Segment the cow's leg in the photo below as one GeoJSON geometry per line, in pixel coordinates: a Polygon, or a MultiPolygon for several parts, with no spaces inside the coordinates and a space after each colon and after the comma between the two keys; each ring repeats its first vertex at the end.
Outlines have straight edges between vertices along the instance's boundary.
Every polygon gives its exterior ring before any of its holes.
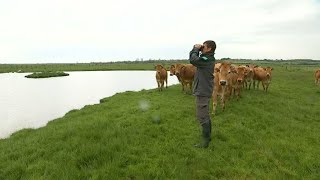
{"type": "Polygon", "coordinates": [[[188,94],[189,93],[188,88],[188,84],[190,83],[186,82],[185,85],[185,93],[188,94]]]}
{"type": "Polygon", "coordinates": [[[230,87],[227,91],[226,93],[228,97],[228,99],[231,99],[232,98],[232,94],[233,88],[231,85],[230,87]]]}
{"type": "Polygon", "coordinates": [[[271,82],[270,78],[266,83],[266,93],[268,90],[269,86],[271,82]]]}
{"type": "Polygon", "coordinates": [[[163,90],[164,86],[164,80],[162,80],[161,83],[161,92],[163,90]]]}
{"type": "Polygon", "coordinates": [[[263,90],[266,91],[266,86],[265,81],[262,81],[263,90]]]}
{"type": "Polygon", "coordinates": [[[250,79],[249,86],[249,90],[250,90],[252,82],[250,79]]]}
{"type": "Polygon", "coordinates": [[[217,94],[215,93],[213,93],[212,98],[212,114],[215,114],[216,113],[217,99],[217,94]]]}
{"type": "Polygon", "coordinates": [[[157,82],[158,89],[160,92],[160,83],[158,79],[157,82]]]}
{"type": "Polygon", "coordinates": [[[241,86],[240,86],[238,87],[237,88],[237,100],[239,100],[240,94],[240,90],[241,86]]]}
{"type": "Polygon", "coordinates": [[[189,82],[186,82],[185,85],[185,94],[188,94],[189,93],[188,86],[189,82]]]}
{"type": "Polygon", "coordinates": [[[220,105],[223,112],[225,108],[225,101],[224,92],[220,97],[220,105]]]}
{"type": "Polygon", "coordinates": [[[168,78],[166,78],[166,89],[168,85],[168,78]]]}
{"type": "Polygon", "coordinates": [[[185,82],[181,81],[182,88],[182,92],[184,92],[184,83],[185,82]]]}
{"type": "Polygon", "coordinates": [[[230,97],[230,87],[227,86],[225,92],[225,98],[228,100],[230,97]]]}
{"type": "Polygon", "coordinates": [[[249,89],[248,88],[248,81],[246,79],[243,84],[243,88],[249,89]]]}
{"type": "Polygon", "coordinates": [[[192,82],[193,84],[192,80],[190,83],[189,81],[190,90],[190,94],[192,94],[192,82]]]}
{"type": "Polygon", "coordinates": [[[232,92],[232,88],[230,85],[228,88],[227,86],[226,92],[225,92],[227,96],[228,99],[232,98],[231,97],[232,92]]]}

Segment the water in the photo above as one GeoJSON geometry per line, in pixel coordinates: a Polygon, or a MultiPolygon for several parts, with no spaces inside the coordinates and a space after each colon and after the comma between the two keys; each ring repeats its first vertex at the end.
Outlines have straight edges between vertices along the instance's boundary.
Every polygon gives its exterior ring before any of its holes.
{"type": "MultiPolygon", "coordinates": [[[[105,97],[111,96],[118,92],[133,91],[138,91],[144,89],[158,88],[155,77],[155,71],[90,71],[88,72],[66,72],[71,75],[65,77],[61,77],[38,79],[33,79],[25,78],[26,73],[10,73],[0,74],[0,138],[7,138],[14,132],[26,128],[38,128],[46,125],[48,121],[61,117],[70,110],[75,109],[79,109],[86,105],[99,103],[99,100],[105,97]]],[[[177,77],[168,76],[168,84],[170,85],[178,83],[177,77]]]]}

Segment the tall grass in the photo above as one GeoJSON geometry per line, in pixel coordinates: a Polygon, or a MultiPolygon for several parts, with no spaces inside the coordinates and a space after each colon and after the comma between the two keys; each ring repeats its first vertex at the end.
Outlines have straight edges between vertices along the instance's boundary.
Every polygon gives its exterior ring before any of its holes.
{"type": "Polygon", "coordinates": [[[320,117],[320,87],[314,85],[312,69],[303,66],[287,68],[280,66],[274,66],[273,78],[268,93],[258,90],[244,90],[239,101],[235,98],[228,101],[224,112],[218,107],[216,116],[212,117],[213,122],[212,139],[209,149],[197,149],[191,145],[198,140],[200,132],[198,124],[195,119],[195,104],[193,96],[182,93],[180,85],[170,86],[162,92],[158,92],[155,85],[155,89],[136,92],[125,92],[101,100],[101,104],[86,106],[79,110],[72,110],[63,117],[50,122],[45,127],[37,129],[26,129],[15,133],[8,139],[0,140],[0,179],[213,179],[217,178],[234,179],[319,179],[320,175],[320,117]]]}

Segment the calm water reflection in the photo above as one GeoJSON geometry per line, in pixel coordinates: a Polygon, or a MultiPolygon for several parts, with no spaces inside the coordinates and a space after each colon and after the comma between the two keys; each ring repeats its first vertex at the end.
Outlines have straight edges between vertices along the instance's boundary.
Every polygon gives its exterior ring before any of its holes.
{"type": "MultiPolygon", "coordinates": [[[[51,78],[41,79],[29,79],[24,77],[26,73],[12,73],[0,74],[0,138],[5,138],[10,136],[15,131],[25,128],[36,128],[44,126],[49,121],[62,116],[67,112],[73,109],[78,109],[88,104],[98,104],[99,100],[105,97],[111,96],[118,92],[131,91],[138,91],[144,89],[149,89],[156,88],[155,71],[93,71],[91,72],[68,72],[71,76],[51,78]]],[[[177,78],[168,76],[168,84],[170,85],[178,83],[177,78]]]]}

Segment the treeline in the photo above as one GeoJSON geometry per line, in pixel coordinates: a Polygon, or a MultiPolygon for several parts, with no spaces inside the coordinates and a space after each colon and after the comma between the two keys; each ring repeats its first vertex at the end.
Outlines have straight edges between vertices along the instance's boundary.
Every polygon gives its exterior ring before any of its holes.
{"type": "MultiPolygon", "coordinates": [[[[188,59],[184,59],[178,60],[179,59],[163,60],[147,60],[125,61],[98,62],[84,63],[57,63],[35,64],[0,64],[0,73],[17,72],[44,72],[67,71],[98,71],[121,70],[154,70],[154,65],[158,64],[162,64],[163,66],[168,67],[172,64],[181,63],[188,63],[188,59]]],[[[273,60],[265,59],[261,60],[241,59],[221,58],[220,60],[226,60],[231,61],[236,64],[245,64],[249,63],[258,64],[264,64],[266,65],[272,63],[278,63],[285,66],[290,65],[301,65],[320,66],[320,61],[308,59],[281,60],[273,60]]]]}

